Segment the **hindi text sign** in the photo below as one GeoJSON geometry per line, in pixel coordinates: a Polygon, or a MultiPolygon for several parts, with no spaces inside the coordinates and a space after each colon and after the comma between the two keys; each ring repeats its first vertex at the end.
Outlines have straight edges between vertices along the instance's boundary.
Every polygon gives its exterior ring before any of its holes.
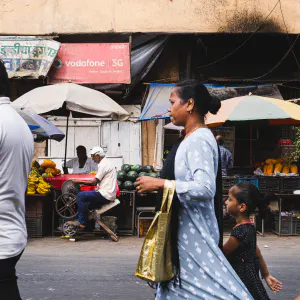
{"type": "Polygon", "coordinates": [[[10,38],[0,37],[0,56],[3,61],[8,73],[9,78],[18,77],[24,77],[37,78],[47,75],[60,47],[60,43],[52,40],[43,40],[36,38],[25,38],[27,37],[10,38]]]}

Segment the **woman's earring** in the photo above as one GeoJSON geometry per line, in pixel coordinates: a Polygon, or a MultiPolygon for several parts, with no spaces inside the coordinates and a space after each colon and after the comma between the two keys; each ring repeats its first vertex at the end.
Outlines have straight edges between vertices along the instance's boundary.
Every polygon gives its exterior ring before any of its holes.
{"type": "Polygon", "coordinates": [[[192,114],[192,110],[190,110],[189,113],[192,114]]]}

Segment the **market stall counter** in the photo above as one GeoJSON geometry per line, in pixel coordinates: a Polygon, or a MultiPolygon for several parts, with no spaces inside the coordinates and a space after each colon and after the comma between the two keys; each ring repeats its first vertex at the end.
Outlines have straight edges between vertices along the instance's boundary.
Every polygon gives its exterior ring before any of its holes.
{"type": "Polygon", "coordinates": [[[52,225],[52,217],[53,200],[51,188],[50,184],[46,182],[41,174],[45,170],[38,170],[42,167],[34,161],[32,164],[32,168],[30,173],[28,177],[28,182],[27,191],[25,197],[25,219],[27,227],[28,237],[32,238],[43,237],[51,233],[52,225]]]}
{"type": "MultiPolygon", "coordinates": [[[[230,188],[237,183],[243,181],[247,181],[255,184],[263,195],[268,195],[271,200],[271,215],[266,225],[267,228],[279,236],[288,235],[300,235],[300,195],[294,194],[295,191],[300,190],[300,176],[255,176],[240,176],[224,177],[222,178],[223,186],[223,199],[226,199],[230,188]]],[[[261,223],[262,235],[264,230],[264,219],[261,223]]],[[[257,226],[259,224],[255,222],[257,226]]]]}
{"type": "MultiPolygon", "coordinates": [[[[135,212],[136,190],[121,190],[121,195],[117,198],[120,200],[120,204],[108,211],[103,214],[103,218],[104,217],[112,216],[117,218],[117,222],[118,232],[122,234],[128,235],[135,235],[135,212]]],[[[54,198],[57,204],[60,200],[61,194],[69,193],[66,189],[66,184],[64,185],[67,181],[71,181],[73,179],[83,179],[81,180],[91,179],[96,176],[92,174],[65,174],[52,177],[45,179],[52,186],[54,194],[54,198]]],[[[66,222],[70,219],[65,219],[57,214],[57,211],[54,207],[53,212],[53,230],[52,234],[55,235],[55,233],[62,233],[62,228],[65,222],[66,222]]],[[[94,190],[97,186],[83,186],[80,190],[94,190]]],[[[96,224],[95,230],[91,230],[91,232],[96,233],[100,230],[96,224]]],[[[93,228],[92,223],[90,228],[93,228]]]]}
{"type": "Polygon", "coordinates": [[[53,188],[60,191],[64,182],[71,179],[83,179],[81,180],[91,179],[95,177],[95,175],[89,174],[64,174],[56,176],[52,177],[49,177],[45,179],[52,187],[53,188]]]}
{"type": "MultiPolygon", "coordinates": [[[[156,195],[155,193],[149,193],[141,195],[137,194],[134,185],[135,180],[139,176],[147,176],[158,177],[160,173],[154,172],[153,166],[127,165],[123,165],[122,170],[118,172],[118,185],[121,191],[120,196],[117,197],[120,202],[119,204],[103,214],[103,217],[116,217],[116,222],[118,233],[125,235],[133,235],[137,232],[137,228],[142,228],[143,236],[149,226],[151,220],[138,220],[141,222],[137,222],[136,215],[136,211],[137,207],[155,207],[156,195]]],[[[78,191],[75,191],[72,183],[72,179],[88,180],[94,178],[96,174],[57,174],[53,176],[46,177],[45,180],[51,185],[53,192],[53,197],[54,201],[52,217],[53,221],[53,229],[52,234],[58,233],[61,234],[66,222],[70,221],[70,216],[75,216],[77,209],[76,195],[78,191]]],[[[99,232],[99,225],[91,223],[89,227],[91,233],[95,233],[99,232]]],[[[96,186],[82,186],[80,190],[94,190],[96,186]]]]}

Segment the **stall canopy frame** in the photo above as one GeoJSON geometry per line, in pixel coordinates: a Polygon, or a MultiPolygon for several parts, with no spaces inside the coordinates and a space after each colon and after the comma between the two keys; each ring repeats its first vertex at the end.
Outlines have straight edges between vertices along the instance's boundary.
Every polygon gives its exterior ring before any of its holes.
{"type": "MultiPolygon", "coordinates": [[[[150,85],[149,92],[147,97],[140,117],[137,121],[146,121],[160,119],[169,119],[168,113],[169,103],[170,94],[172,89],[175,85],[174,83],[153,83],[148,84],[150,85]]],[[[247,95],[250,90],[253,94],[261,96],[282,99],[282,97],[276,85],[272,84],[256,85],[233,85],[208,84],[204,84],[212,95],[217,97],[221,100],[237,97],[238,96],[247,95]]]]}

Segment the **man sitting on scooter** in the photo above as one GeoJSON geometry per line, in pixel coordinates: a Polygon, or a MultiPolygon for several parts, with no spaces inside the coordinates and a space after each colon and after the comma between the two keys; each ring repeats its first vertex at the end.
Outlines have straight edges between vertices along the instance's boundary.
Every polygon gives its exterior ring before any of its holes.
{"type": "Polygon", "coordinates": [[[88,210],[99,208],[106,204],[108,204],[116,199],[116,186],[117,174],[115,166],[105,157],[105,152],[101,147],[97,146],[91,150],[91,156],[94,162],[98,164],[98,170],[96,175],[94,179],[80,180],[74,179],[72,183],[94,186],[97,184],[96,190],[92,191],[85,191],[79,192],[77,196],[78,214],[78,221],[74,222],[74,225],[78,226],[83,229],[85,228],[87,220],[87,216],[88,210]]]}

